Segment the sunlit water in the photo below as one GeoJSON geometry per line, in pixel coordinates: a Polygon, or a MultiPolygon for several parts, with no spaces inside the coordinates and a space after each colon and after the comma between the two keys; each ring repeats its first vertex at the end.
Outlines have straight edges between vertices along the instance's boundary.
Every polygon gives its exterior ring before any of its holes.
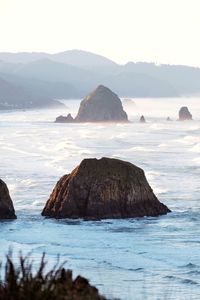
{"type": "Polygon", "coordinates": [[[56,116],[70,112],[75,115],[80,101],[66,101],[68,108],[57,110],[37,110],[0,113],[0,177],[8,184],[18,218],[15,222],[0,222],[0,256],[2,260],[10,245],[16,254],[22,249],[24,253],[31,251],[34,258],[38,260],[42,252],[46,252],[50,264],[55,262],[58,253],[62,261],[67,260],[66,267],[73,269],[75,275],[80,274],[90,279],[91,283],[96,285],[102,293],[111,298],[130,299],[200,299],[200,133],[200,99],[135,99],[136,106],[125,107],[132,123],[128,124],[57,124],[53,123],[56,116]],[[173,212],[165,216],[154,218],[119,220],[109,220],[93,222],[45,219],[39,215],[58,179],[63,175],[70,172],[83,158],[103,156],[120,158],[129,161],[143,168],[149,181],[160,201],[164,202],[173,212]],[[177,122],[178,109],[183,105],[188,105],[195,121],[177,122]],[[144,124],[138,123],[138,119],[144,113],[148,123],[144,124]],[[172,117],[173,121],[167,123],[166,116],[172,117]]]}

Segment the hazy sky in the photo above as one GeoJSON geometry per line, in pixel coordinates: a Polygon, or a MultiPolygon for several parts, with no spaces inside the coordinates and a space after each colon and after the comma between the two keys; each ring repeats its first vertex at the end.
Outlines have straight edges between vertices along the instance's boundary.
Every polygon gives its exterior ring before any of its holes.
{"type": "Polygon", "coordinates": [[[0,52],[5,51],[15,52],[22,51],[43,51],[53,53],[73,49],[82,49],[101,54],[120,63],[124,63],[128,61],[151,61],[159,63],[184,64],[200,66],[200,0],[0,0],[0,52]]]}

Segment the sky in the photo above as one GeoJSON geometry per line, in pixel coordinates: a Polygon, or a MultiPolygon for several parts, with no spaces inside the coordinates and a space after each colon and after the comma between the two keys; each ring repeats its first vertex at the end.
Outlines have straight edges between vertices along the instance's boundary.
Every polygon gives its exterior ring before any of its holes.
{"type": "Polygon", "coordinates": [[[131,61],[143,61],[159,63],[179,64],[200,66],[200,0],[0,0],[0,52],[45,52],[54,53],[72,49],[80,49],[103,55],[121,64],[131,61]]]}

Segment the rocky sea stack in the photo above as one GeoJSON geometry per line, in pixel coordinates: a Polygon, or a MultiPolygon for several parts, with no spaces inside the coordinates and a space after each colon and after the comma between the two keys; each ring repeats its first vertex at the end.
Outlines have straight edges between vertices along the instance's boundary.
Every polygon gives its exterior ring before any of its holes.
{"type": "Polygon", "coordinates": [[[78,113],[76,119],[75,117],[76,122],[111,122],[116,121],[125,122],[129,121],[127,115],[123,108],[121,101],[118,96],[114,93],[108,88],[100,84],[96,89],[82,100],[78,113]]]}
{"type": "Polygon", "coordinates": [[[64,123],[71,123],[94,122],[128,122],[128,118],[126,113],[123,109],[122,103],[119,97],[108,88],[100,84],[96,89],[82,100],[80,104],[79,110],[77,116],[73,119],[70,113],[67,117],[59,116],[55,122],[64,123]]]}
{"type": "Polygon", "coordinates": [[[171,211],[167,207],[158,200],[147,181],[143,170],[128,162],[109,158],[103,158],[99,159],[84,159],[69,175],[65,175],[59,180],[46,204],[41,215],[54,218],[74,218],[95,219],[118,218],[124,218],[150,216],[156,216],[166,214],[171,211]]]}
{"type": "Polygon", "coordinates": [[[181,109],[179,111],[179,121],[190,120],[192,120],[192,114],[189,112],[188,107],[181,107],[181,109]]]}
{"type": "Polygon", "coordinates": [[[71,115],[71,114],[66,115],[68,116],[63,116],[61,115],[56,118],[55,123],[72,123],[74,120],[72,116],[71,115]]]}
{"type": "Polygon", "coordinates": [[[14,207],[11,199],[9,193],[9,191],[6,184],[0,179],[0,219],[16,219],[16,217],[14,207]]]}
{"type": "Polygon", "coordinates": [[[146,123],[145,117],[142,115],[140,118],[140,123],[146,123]]]}

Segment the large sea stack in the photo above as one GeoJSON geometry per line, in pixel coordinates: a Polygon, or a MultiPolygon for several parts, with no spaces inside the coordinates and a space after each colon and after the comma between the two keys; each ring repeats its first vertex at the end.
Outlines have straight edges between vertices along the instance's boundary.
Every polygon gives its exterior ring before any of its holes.
{"type": "Polygon", "coordinates": [[[77,116],[73,119],[70,113],[67,117],[61,116],[57,117],[55,121],[57,123],[72,123],[95,122],[128,122],[128,118],[126,113],[123,109],[122,103],[119,97],[108,88],[100,84],[96,89],[82,100],[80,104],[79,110],[77,116]]]}
{"type": "Polygon", "coordinates": [[[16,219],[16,217],[14,207],[11,199],[9,193],[9,191],[6,184],[0,179],[0,219],[16,219]]]}
{"type": "Polygon", "coordinates": [[[181,109],[179,111],[179,121],[190,120],[192,120],[192,114],[189,112],[188,107],[181,107],[181,109]]]}
{"type": "Polygon", "coordinates": [[[123,109],[122,103],[118,96],[114,93],[108,88],[100,84],[96,89],[82,100],[78,113],[75,119],[76,122],[127,122],[128,118],[126,113],[123,109]]]}
{"type": "Polygon", "coordinates": [[[84,159],[69,175],[65,175],[59,180],[46,204],[41,215],[54,218],[74,218],[95,219],[118,218],[124,218],[150,216],[156,216],[165,214],[171,211],[164,204],[160,203],[147,181],[143,170],[128,162],[109,158],[103,158],[99,159],[84,159]]]}

